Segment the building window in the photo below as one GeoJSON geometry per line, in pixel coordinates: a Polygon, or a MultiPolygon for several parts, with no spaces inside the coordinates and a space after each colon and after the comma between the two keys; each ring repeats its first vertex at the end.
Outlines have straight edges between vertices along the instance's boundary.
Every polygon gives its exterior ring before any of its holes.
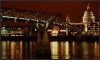
{"type": "Polygon", "coordinates": [[[95,25],[94,23],[93,25],[95,25]]]}
{"type": "Polygon", "coordinates": [[[92,35],[94,32],[91,32],[92,35]]]}
{"type": "Polygon", "coordinates": [[[89,24],[88,24],[89,26],[91,25],[89,24]]]}
{"type": "Polygon", "coordinates": [[[92,29],[91,32],[93,31],[92,29]]]}
{"type": "Polygon", "coordinates": [[[95,27],[94,25],[93,27],[95,27]]]}
{"type": "Polygon", "coordinates": [[[91,28],[91,30],[94,30],[96,28],[91,28]]]}
{"type": "Polygon", "coordinates": [[[88,34],[90,34],[90,31],[88,31],[88,34]]]}

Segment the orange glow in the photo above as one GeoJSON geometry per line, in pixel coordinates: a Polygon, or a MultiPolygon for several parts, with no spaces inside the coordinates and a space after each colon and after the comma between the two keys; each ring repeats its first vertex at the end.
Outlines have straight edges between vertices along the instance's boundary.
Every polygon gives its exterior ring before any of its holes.
{"type": "Polygon", "coordinates": [[[75,42],[73,40],[72,45],[72,54],[75,55],[75,42]]]}
{"type": "Polygon", "coordinates": [[[94,47],[94,52],[95,58],[96,60],[99,55],[98,53],[99,51],[99,46],[97,42],[95,40],[94,47]]]}
{"type": "Polygon", "coordinates": [[[69,59],[70,58],[69,53],[69,45],[68,41],[66,41],[65,46],[65,59],[69,59]]]}
{"type": "Polygon", "coordinates": [[[51,26],[52,31],[53,30],[55,30],[59,31],[60,30],[59,27],[52,25],[54,26],[51,26]]]}
{"type": "Polygon", "coordinates": [[[6,59],[6,42],[4,41],[0,44],[2,44],[2,59],[6,59]]]}
{"type": "Polygon", "coordinates": [[[11,42],[11,59],[14,59],[15,57],[15,42],[11,42]]]}
{"type": "Polygon", "coordinates": [[[56,30],[52,30],[51,34],[53,35],[51,36],[58,36],[58,31],[56,30]]]}
{"type": "Polygon", "coordinates": [[[20,59],[22,59],[22,52],[23,50],[22,45],[22,41],[20,41],[20,59]]]}
{"type": "Polygon", "coordinates": [[[57,30],[53,30],[52,33],[56,33],[55,34],[59,32],[57,30]]]}
{"type": "Polygon", "coordinates": [[[58,59],[58,42],[56,40],[55,42],[51,42],[50,44],[51,48],[51,51],[52,59],[58,59]]]}
{"type": "Polygon", "coordinates": [[[83,42],[82,44],[83,52],[83,56],[86,60],[87,58],[89,53],[88,48],[89,48],[87,42],[83,42]]]}

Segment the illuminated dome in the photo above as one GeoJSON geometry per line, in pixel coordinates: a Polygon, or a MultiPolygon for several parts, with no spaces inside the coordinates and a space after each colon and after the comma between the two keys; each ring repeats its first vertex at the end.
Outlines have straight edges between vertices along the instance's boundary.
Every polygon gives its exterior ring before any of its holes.
{"type": "Polygon", "coordinates": [[[94,22],[95,22],[95,18],[92,11],[91,12],[90,8],[88,3],[87,9],[84,13],[83,19],[83,23],[94,22]]]}

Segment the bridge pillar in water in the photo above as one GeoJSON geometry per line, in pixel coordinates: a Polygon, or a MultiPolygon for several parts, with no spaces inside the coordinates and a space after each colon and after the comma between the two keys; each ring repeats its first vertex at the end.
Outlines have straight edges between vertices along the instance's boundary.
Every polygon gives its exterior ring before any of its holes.
{"type": "Polygon", "coordinates": [[[44,23],[37,23],[36,26],[38,30],[37,37],[36,50],[36,58],[41,58],[41,59],[45,58],[50,59],[51,57],[50,44],[48,37],[48,34],[46,30],[47,30],[52,23],[57,17],[57,15],[52,17],[50,19],[44,23]]]}
{"type": "Polygon", "coordinates": [[[37,37],[36,50],[36,58],[47,58],[47,59],[51,58],[50,43],[48,38],[48,34],[47,31],[41,32],[39,31],[37,35],[39,35],[37,37]]]}

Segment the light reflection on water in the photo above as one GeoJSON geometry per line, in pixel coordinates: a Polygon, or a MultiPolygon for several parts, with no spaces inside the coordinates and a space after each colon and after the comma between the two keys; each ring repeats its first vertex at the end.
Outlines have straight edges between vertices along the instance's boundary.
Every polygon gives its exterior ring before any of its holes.
{"type": "Polygon", "coordinates": [[[58,51],[59,53],[58,48],[58,42],[56,41],[52,42],[50,42],[51,54],[52,55],[51,58],[59,59],[58,58],[58,51]]]}
{"type": "MultiPolygon", "coordinates": [[[[97,41],[91,42],[84,41],[80,42],[74,41],[64,41],[66,42],[60,41],[62,42],[55,41],[51,41],[50,43],[51,55],[51,59],[98,59],[99,57],[98,58],[99,54],[99,43],[97,41]]],[[[1,41],[2,47],[2,53],[1,53],[2,55],[2,59],[35,59],[35,48],[36,42],[34,41],[26,41],[28,42],[22,41],[1,41]]]]}
{"type": "Polygon", "coordinates": [[[83,58],[86,58],[87,59],[89,55],[88,56],[89,52],[88,47],[89,49],[89,47],[87,42],[82,42],[82,46],[83,50],[82,49],[83,53],[82,51],[83,58]]]}

